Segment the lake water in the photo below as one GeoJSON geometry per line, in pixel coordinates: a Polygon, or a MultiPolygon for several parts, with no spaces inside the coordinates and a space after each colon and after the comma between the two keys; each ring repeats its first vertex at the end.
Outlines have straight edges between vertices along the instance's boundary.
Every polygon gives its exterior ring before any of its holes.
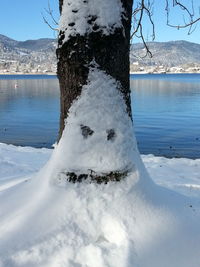
{"type": "MultiPolygon", "coordinates": [[[[200,74],[149,74],[145,75],[131,75],[132,102],[135,130],[140,152],[144,154],[149,154],[160,155],[170,157],[179,157],[200,158],[200,74]]],[[[0,75],[0,142],[8,143],[25,146],[44,147],[50,147],[56,140],[58,131],[59,117],[59,91],[57,78],[55,76],[37,75],[18,76],[12,75],[0,75]]]]}

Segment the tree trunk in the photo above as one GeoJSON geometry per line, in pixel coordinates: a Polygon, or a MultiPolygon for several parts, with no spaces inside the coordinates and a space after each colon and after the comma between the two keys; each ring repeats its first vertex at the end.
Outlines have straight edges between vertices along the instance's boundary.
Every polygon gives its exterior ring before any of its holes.
{"type": "MultiPolygon", "coordinates": [[[[132,0],[112,0],[113,5],[117,5],[122,6],[120,17],[118,18],[121,23],[117,27],[114,21],[113,25],[105,26],[99,23],[100,19],[94,12],[90,14],[91,0],[86,0],[80,5],[77,0],[73,0],[72,8],[69,0],[60,0],[61,23],[58,41],[57,55],[58,61],[57,75],[59,80],[61,97],[60,98],[61,105],[60,126],[60,139],[62,136],[64,128],[68,128],[68,116],[75,102],[82,97],[83,88],[87,88],[90,70],[96,68],[104,74],[113,79],[120,86],[116,86],[116,92],[122,96],[125,106],[126,112],[131,122],[131,114],[130,92],[129,77],[129,59],[130,37],[132,6],[132,0]],[[82,33],[76,24],[86,23],[85,32],[82,33]],[[82,6],[87,17],[84,16],[84,21],[79,17],[75,16],[82,16],[82,6]]],[[[99,182],[111,180],[118,180],[127,173],[127,169],[112,169],[108,171],[96,174],[95,167],[90,170],[90,175],[86,171],[78,170],[78,175],[76,170],[65,172],[71,181],[78,181],[89,177],[99,182]]],[[[93,129],[88,125],[80,124],[80,130],[84,143],[87,138],[93,135],[93,129]]],[[[116,130],[112,128],[107,130],[107,140],[110,141],[116,136],[116,130]]],[[[109,9],[116,7],[108,4],[109,9]]],[[[112,14],[112,10],[107,10],[108,14],[112,14]]],[[[66,148],[69,154],[71,149],[66,148]]],[[[94,115],[98,110],[93,110],[94,115]]],[[[96,1],[97,5],[101,2],[96,1]]],[[[107,3],[107,0],[101,1],[107,3]]],[[[104,10],[99,10],[103,12],[104,10]]]]}

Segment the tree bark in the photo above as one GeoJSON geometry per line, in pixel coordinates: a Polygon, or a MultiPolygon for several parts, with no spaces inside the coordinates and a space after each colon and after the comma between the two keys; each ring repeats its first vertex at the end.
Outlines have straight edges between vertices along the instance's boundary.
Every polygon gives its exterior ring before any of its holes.
{"type": "MultiPolygon", "coordinates": [[[[88,15],[88,22],[92,27],[93,31],[87,33],[83,36],[77,34],[74,36],[70,36],[65,42],[65,31],[59,31],[57,54],[58,61],[57,70],[57,74],[60,86],[60,101],[61,105],[60,122],[60,129],[59,138],[61,138],[65,125],[65,120],[68,116],[69,110],[73,102],[81,95],[83,86],[86,84],[89,72],[89,67],[92,61],[96,62],[101,70],[105,72],[116,80],[120,82],[121,85],[119,89],[123,96],[126,105],[126,109],[129,116],[132,120],[131,109],[129,75],[129,60],[130,38],[132,8],[133,0],[121,0],[124,10],[125,16],[121,18],[122,22],[122,26],[115,29],[113,33],[106,35],[103,32],[95,22],[96,18],[88,15]]],[[[68,175],[73,182],[79,179],[73,173],[68,173],[68,175]]],[[[59,7],[62,15],[63,0],[59,0],[59,7]]],[[[113,177],[113,173],[109,177],[113,177]]]]}
{"type": "MultiPolygon", "coordinates": [[[[94,25],[94,32],[82,36],[78,35],[69,39],[68,41],[63,44],[64,37],[64,32],[60,32],[58,40],[59,47],[57,50],[58,65],[57,63],[57,75],[59,80],[60,88],[61,115],[60,116],[60,129],[59,138],[61,137],[69,109],[72,103],[81,93],[82,86],[86,83],[88,75],[88,67],[90,62],[94,59],[101,69],[105,71],[122,84],[121,91],[124,97],[125,102],[127,106],[127,112],[131,118],[130,90],[129,77],[130,70],[129,66],[130,34],[132,10],[132,0],[121,0],[125,10],[126,18],[122,18],[122,23],[123,27],[116,29],[114,33],[108,36],[102,34],[102,32],[95,29],[96,25],[92,18],[89,18],[94,25]],[[74,54],[71,54],[72,50],[74,54]]],[[[63,0],[59,0],[61,13],[62,11],[63,0]]]]}

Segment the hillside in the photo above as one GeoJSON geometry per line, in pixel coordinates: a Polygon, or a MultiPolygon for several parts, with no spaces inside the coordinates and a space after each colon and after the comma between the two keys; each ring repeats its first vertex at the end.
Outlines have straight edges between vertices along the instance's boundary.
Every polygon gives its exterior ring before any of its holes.
{"type": "Polygon", "coordinates": [[[31,72],[56,72],[56,55],[55,57],[56,42],[54,39],[50,39],[46,38],[36,40],[18,41],[14,40],[3,35],[0,35],[0,72],[8,71],[9,72],[24,72],[22,73],[31,72]]]}
{"type": "MultiPolygon", "coordinates": [[[[56,57],[55,52],[57,44],[55,39],[50,39],[46,38],[35,40],[17,41],[0,34],[0,73],[10,72],[13,73],[37,73],[56,72],[56,57]]],[[[152,42],[148,43],[150,49],[153,55],[153,58],[146,57],[142,58],[144,56],[145,52],[143,45],[138,43],[131,46],[130,61],[133,67],[136,66],[136,70],[142,67],[146,68],[150,66],[156,66],[173,67],[182,66],[186,63],[188,67],[200,65],[200,44],[193,43],[185,41],[172,41],[170,42],[152,42]]]]}
{"type": "Polygon", "coordinates": [[[169,42],[152,42],[148,43],[149,48],[153,56],[153,58],[151,59],[147,57],[143,59],[142,58],[145,54],[144,46],[141,44],[133,44],[132,46],[130,58],[131,62],[132,63],[136,61],[139,61],[141,65],[162,65],[171,67],[173,66],[177,66],[190,63],[200,63],[200,44],[193,43],[185,41],[173,41],[169,42]]]}

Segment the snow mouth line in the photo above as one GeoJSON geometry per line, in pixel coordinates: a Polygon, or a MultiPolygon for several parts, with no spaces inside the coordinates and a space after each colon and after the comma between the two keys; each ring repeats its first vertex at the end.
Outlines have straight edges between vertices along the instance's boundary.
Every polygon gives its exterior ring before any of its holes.
{"type": "Polygon", "coordinates": [[[118,182],[125,178],[131,171],[132,170],[125,169],[127,170],[117,171],[112,171],[108,173],[104,173],[100,174],[92,170],[88,170],[91,172],[89,173],[85,173],[77,174],[77,172],[61,172],[62,178],[60,176],[59,179],[62,179],[64,174],[66,180],[73,183],[80,182],[87,180],[90,182],[95,182],[99,184],[103,183],[106,184],[111,181],[112,182],[118,182]]]}

